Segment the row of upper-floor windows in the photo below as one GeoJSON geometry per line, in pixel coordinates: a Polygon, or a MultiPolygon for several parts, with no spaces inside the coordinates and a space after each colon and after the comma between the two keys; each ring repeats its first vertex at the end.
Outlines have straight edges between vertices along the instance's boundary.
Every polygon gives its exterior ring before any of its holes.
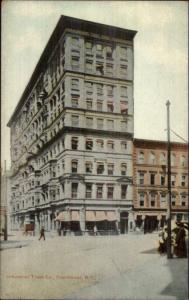
{"type": "Polygon", "coordinates": [[[85,173],[86,174],[109,175],[115,175],[119,176],[120,175],[124,176],[127,175],[127,164],[125,163],[107,163],[100,161],[95,162],[91,161],[87,161],[81,164],[81,161],[79,164],[79,160],[75,159],[71,160],[70,165],[68,170],[65,170],[65,161],[64,158],[61,162],[56,165],[57,166],[47,168],[42,172],[41,177],[57,177],[65,173],[70,172],[74,174],[78,174],[77,173],[81,174],[85,173]]]}
{"type": "MultiPolygon", "coordinates": [[[[148,198],[146,194],[147,193],[139,192],[138,194],[137,201],[140,207],[155,207],[159,206],[163,208],[165,208],[167,205],[167,195],[164,193],[160,193],[160,195],[159,195],[156,193],[150,192],[148,198]]],[[[185,194],[181,194],[177,195],[173,193],[172,192],[171,199],[171,205],[174,206],[176,205],[181,206],[188,206],[188,199],[186,195],[185,194]]]]}
{"type": "MultiPolygon", "coordinates": [[[[50,199],[53,201],[57,200],[63,195],[65,188],[63,183],[61,186],[57,187],[57,189],[56,190],[52,190],[50,194],[48,192],[44,192],[41,196],[42,197],[36,196],[37,197],[32,196],[25,200],[21,199],[18,203],[16,198],[13,199],[17,201],[16,207],[14,204],[13,206],[13,211],[17,210],[22,209],[36,205],[43,204],[41,203],[47,201],[50,199]]],[[[91,183],[85,183],[85,198],[88,199],[105,199],[103,200],[110,199],[115,199],[115,187],[113,184],[103,184],[99,183],[95,184],[91,183]]],[[[71,192],[69,196],[72,198],[80,198],[81,193],[79,187],[79,183],[75,182],[71,182],[71,192]]],[[[118,193],[121,201],[121,199],[123,200],[127,198],[127,188],[128,186],[124,184],[121,184],[116,193],[117,194],[118,193]]],[[[116,200],[118,200],[117,198],[116,196],[116,200]]],[[[13,203],[15,202],[14,200],[13,203]]]]}
{"type": "MultiPolygon", "coordinates": [[[[137,162],[142,164],[143,163],[147,163],[155,165],[156,164],[166,165],[167,163],[167,156],[165,152],[162,152],[158,155],[153,151],[146,153],[143,151],[139,151],[137,157],[137,162]]],[[[171,165],[174,166],[179,163],[177,163],[178,159],[179,161],[180,166],[186,166],[187,162],[186,159],[186,155],[182,155],[174,153],[171,153],[171,165]]]]}
{"type": "MultiPolygon", "coordinates": [[[[153,185],[161,185],[163,186],[167,184],[167,176],[166,176],[163,174],[150,173],[138,172],[138,178],[137,183],[140,185],[148,184],[153,185]]],[[[179,185],[183,187],[185,187],[187,184],[187,176],[184,174],[179,175],[173,174],[171,176],[171,185],[174,186],[179,185]]]]}

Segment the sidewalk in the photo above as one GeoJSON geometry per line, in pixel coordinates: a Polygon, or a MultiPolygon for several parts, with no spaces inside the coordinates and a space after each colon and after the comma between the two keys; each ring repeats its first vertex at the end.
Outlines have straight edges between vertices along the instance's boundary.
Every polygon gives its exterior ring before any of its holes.
{"type": "Polygon", "coordinates": [[[92,286],[81,289],[75,293],[69,295],[64,298],[66,300],[113,300],[117,299],[122,300],[188,300],[188,263],[187,259],[172,259],[168,260],[166,256],[161,256],[157,254],[146,264],[141,265],[130,271],[125,272],[117,276],[110,279],[107,279],[92,286]]]}

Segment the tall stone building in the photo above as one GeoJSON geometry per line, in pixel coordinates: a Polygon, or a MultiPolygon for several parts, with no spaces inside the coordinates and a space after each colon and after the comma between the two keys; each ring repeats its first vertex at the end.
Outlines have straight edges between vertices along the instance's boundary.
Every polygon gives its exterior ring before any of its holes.
{"type": "Polygon", "coordinates": [[[55,229],[61,224],[69,232],[87,232],[94,229],[95,223],[99,232],[103,233],[111,230],[125,233],[133,228],[132,195],[132,169],[133,109],[133,68],[134,62],[133,41],[136,31],[128,30],[68,17],[62,15],[45,48],[26,88],[8,124],[11,130],[12,190],[12,229],[22,228],[26,223],[35,224],[35,230],[44,225],[47,231],[55,229]]]}
{"type": "MultiPolygon", "coordinates": [[[[134,215],[135,213],[136,226],[145,230],[146,231],[152,231],[165,225],[167,216],[167,200],[168,196],[167,181],[167,143],[162,141],[135,139],[134,142],[133,162],[134,174],[133,179],[134,186],[133,195],[134,215]]],[[[188,222],[188,144],[173,142],[171,145],[171,190],[172,194],[171,201],[171,216],[173,220],[188,222]]]]}

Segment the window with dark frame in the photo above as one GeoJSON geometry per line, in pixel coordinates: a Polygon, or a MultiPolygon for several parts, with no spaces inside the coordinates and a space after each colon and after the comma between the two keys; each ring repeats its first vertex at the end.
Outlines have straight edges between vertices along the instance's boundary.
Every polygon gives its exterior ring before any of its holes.
{"type": "Polygon", "coordinates": [[[72,168],[72,173],[77,173],[78,163],[78,161],[73,160],[71,164],[72,168]]]}
{"type": "Polygon", "coordinates": [[[71,190],[72,193],[71,194],[72,198],[77,198],[78,188],[78,183],[73,183],[72,181],[72,192],[71,190]]]}
{"type": "Polygon", "coordinates": [[[127,189],[127,185],[121,185],[121,199],[126,199],[127,189]]]}
{"type": "Polygon", "coordinates": [[[96,196],[99,200],[100,199],[103,197],[103,185],[101,184],[97,184],[96,187],[96,196]]]}
{"type": "Polygon", "coordinates": [[[86,183],[86,198],[92,198],[92,183],[86,183]]]}
{"type": "Polygon", "coordinates": [[[86,147],[86,150],[92,150],[93,148],[93,141],[90,139],[86,139],[86,145],[85,143],[86,147]]]}
{"type": "Polygon", "coordinates": [[[78,138],[76,137],[72,137],[71,141],[72,149],[73,150],[77,150],[78,148],[78,138]]]}

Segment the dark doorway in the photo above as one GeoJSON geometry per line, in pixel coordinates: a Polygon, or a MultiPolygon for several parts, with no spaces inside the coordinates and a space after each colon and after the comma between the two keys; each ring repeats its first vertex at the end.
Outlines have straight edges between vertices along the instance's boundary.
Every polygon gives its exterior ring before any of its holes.
{"type": "Polygon", "coordinates": [[[144,222],[144,233],[148,233],[153,232],[153,231],[158,229],[158,223],[157,216],[146,216],[144,222]]]}
{"type": "Polygon", "coordinates": [[[126,234],[128,231],[128,212],[121,212],[120,215],[120,233],[122,234],[126,234]]]}

